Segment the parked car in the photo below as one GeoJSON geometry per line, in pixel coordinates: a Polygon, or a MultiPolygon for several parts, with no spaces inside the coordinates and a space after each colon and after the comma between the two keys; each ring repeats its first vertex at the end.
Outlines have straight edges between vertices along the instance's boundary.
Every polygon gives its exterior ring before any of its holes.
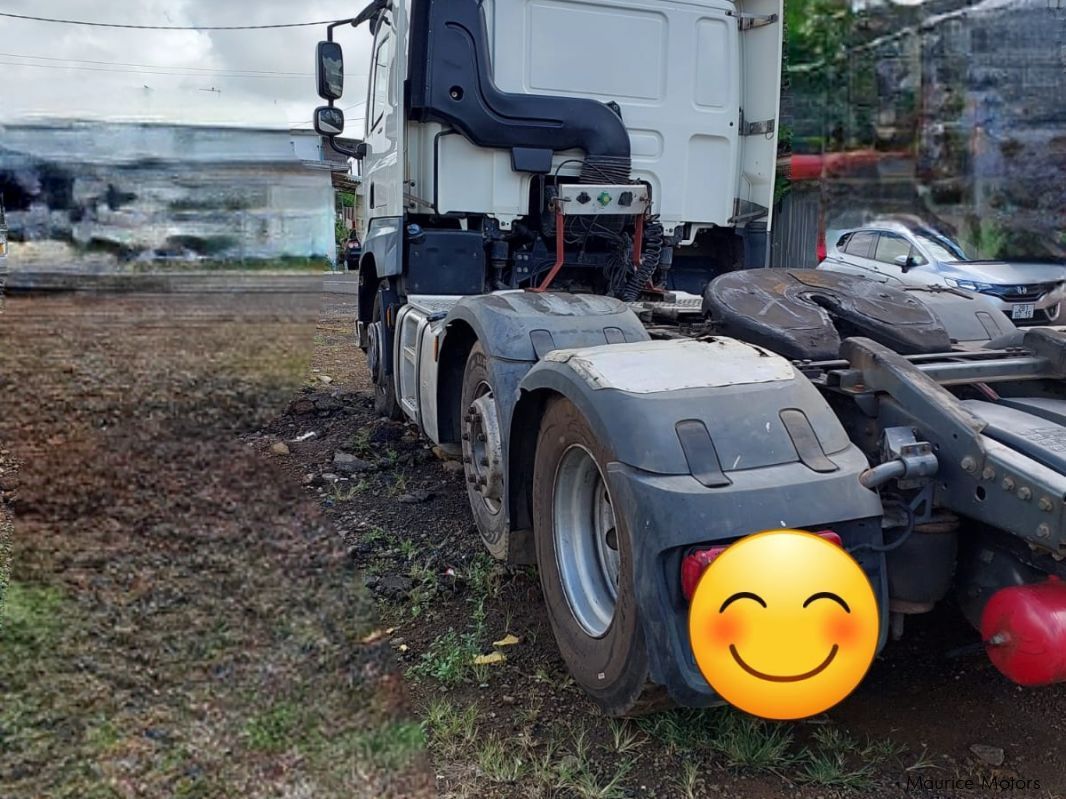
{"type": "Polygon", "coordinates": [[[355,230],[349,232],[349,236],[344,249],[345,264],[348,271],[357,271],[362,251],[361,243],[355,230]]]}
{"type": "Polygon", "coordinates": [[[971,260],[957,242],[917,220],[874,220],[861,227],[842,233],[831,246],[819,269],[863,276],[886,283],[917,286],[945,286],[979,293],[995,298],[1000,308],[1016,322],[1038,322],[1057,321],[1062,314],[1061,303],[1066,297],[1066,265],[971,260]]]}

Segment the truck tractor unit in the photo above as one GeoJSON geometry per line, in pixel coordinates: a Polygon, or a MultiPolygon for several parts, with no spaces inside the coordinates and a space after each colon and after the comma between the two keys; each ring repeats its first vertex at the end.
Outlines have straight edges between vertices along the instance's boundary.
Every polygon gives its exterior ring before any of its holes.
{"type": "Polygon", "coordinates": [[[1066,338],[1048,327],[1022,330],[979,296],[950,289],[901,291],[852,276],[764,267],[774,199],[782,38],[781,0],[377,0],[352,19],[332,24],[318,50],[317,130],[359,163],[366,220],[359,266],[356,336],[368,359],[379,412],[417,425],[428,439],[464,462],[467,493],[480,536],[492,555],[511,564],[537,564],[554,637],[575,680],[608,715],[634,714],[671,703],[701,707],[720,701],[696,667],[687,635],[688,604],[697,580],[717,550],[751,533],[782,528],[835,533],[869,576],[881,609],[880,646],[904,633],[904,620],[951,598],[976,627],[994,664],[1011,679],[1030,686],[1066,680],[1066,469],[1066,338]],[[342,139],[343,54],[334,32],[365,23],[374,36],[363,139],[342,139]]]}

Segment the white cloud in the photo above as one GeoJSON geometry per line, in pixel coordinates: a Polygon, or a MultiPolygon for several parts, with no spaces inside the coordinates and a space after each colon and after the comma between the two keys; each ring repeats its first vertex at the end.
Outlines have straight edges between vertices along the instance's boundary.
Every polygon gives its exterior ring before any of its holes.
{"type": "MultiPolygon", "coordinates": [[[[70,26],[0,18],[0,121],[48,117],[124,120],[152,120],[198,124],[232,124],[261,127],[309,127],[312,110],[319,103],[314,84],[314,45],[325,36],[325,26],[265,31],[136,31],[70,26]],[[208,70],[245,70],[304,73],[300,76],[238,77],[208,70]],[[123,66],[89,63],[85,60],[144,65],[123,66]]],[[[194,25],[257,25],[354,17],[363,4],[322,0],[310,0],[297,4],[282,0],[145,0],[89,4],[81,0],[7,0],[3,9],[12,13],[127,24],[194,25]]],[[[353,136],[361,130],[370,40],[365,29],[338,28],[337,37],[346,48],[347,92],[340,105],[347,109],[353,136]]]]}

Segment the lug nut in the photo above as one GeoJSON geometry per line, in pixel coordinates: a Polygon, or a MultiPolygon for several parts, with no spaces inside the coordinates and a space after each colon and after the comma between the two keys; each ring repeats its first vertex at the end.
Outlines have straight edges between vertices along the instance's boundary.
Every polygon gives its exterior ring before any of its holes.
{"type": "Polygon", "coordinates": [[[478,434],[477,438],[478,442],[483,443],[487,442],[487,437],[483,434],[478,434]]]}
{"type": "Polygon", "coordinates": [[[1040,499],[1039,504],[1040,510],[1047,512],[1051,512],[1054,508],[1054,503],[1049,497],[1045,496],[1040,499]]]}
{"type": "Polygon", "coordinates": [[[1029,501],[1032,496],[1032,492],[1028,487],[1022,486],[1017,490],[1016,495],[1020,500],[1025,501],[1029,501]]]}
{"type": "Polygon", "coordinates": [[[470,435],[467,431],[462,434],[462,440],[465,441],[469,441],[470,439],[470,435]]]}
{"type": "Polygon", "coordinates": [[[972,456],[967,456],[962,459],[961,465],[962,469],[968,473],[974,473],[977,469],[977,462],[972,456]]]}
{"type": "Polygon", "coordinates": [[[490,464],[489,459],[486,457],[482,457],[480,461],[480,464],[484,467],[488,467],[490,464]]]}
{"type": "Polygon", "coordinates": [[[1006,491],[1013,491],[1016,485],[1015,481],[1010,477],[1006,477],[1002,483],[1002,488],[1006,491]]]}
{"type": "Polygon", "coordinates": [[[1050,537],[1051,533],[1050,527],[1046,524],[1042,524],[1037,528],[1037,533],[1038,537],[1042,539],[1046,539],[1050,537]]]}
{"type": "Polygon", "coordinates": [[[995,468],[989,466],[984,469],[982,474],[982,478],[987,481],[995,480],[996,476],[995,468]]]}

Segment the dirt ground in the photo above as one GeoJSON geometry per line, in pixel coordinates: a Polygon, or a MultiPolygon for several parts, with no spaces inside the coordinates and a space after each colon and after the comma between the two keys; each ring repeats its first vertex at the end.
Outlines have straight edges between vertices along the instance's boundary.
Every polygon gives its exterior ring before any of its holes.
{"type": "Polygon", "coordinates": [[[857,693],[830,714],[797,724],[767,724],[725,709],[669,712],[625,722],[606,721],[572,684],[554,647],[534,569],[509,570],[484,555],[471,522],[459,466],[442,460],[408,427],[375,417],[363,362],[351,336],[354,309],[342,296],[326,296],[321,307],[174,309],[170,300],[17,300],[0,319],[0,444],[17,461],[15,565],[0,642],[0,796],[336,796],[421,795],[504,797],[1065,796],[1063,688],[1026,692],[1008,683],[979,655],[947,656],[975,639],[951,607],[911,622],[905,640],[889,646],[857,693]]]}
{"type": "Polygon", "coordinates": [[[0,795],[7,797],[362,797],[425,795],[432,789],[420,723],[407,714],[399,676],[360,641],[374,628],[373,609],[329,520],[254,432],[282,412],[308,373],[318,296],[174,296],[9,298],[0,319],[0,445],[19,466],[17,477],[5,467],[2,489],[14,512],[13,565],[0,626],[0,795]]]}

